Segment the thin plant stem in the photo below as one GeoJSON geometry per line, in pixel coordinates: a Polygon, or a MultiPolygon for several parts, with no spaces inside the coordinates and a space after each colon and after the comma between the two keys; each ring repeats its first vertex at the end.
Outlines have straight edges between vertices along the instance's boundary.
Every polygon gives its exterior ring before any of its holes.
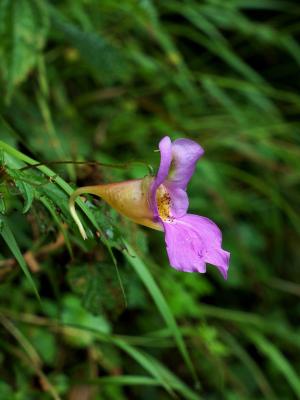
{"type": "Polygon", "coordinates": [[[127,163],[118,164],[112,163],[105,163],[94,161],[77,161],[67,160],[65,161],[54,161],[39,163],[28,165],[19,169],[21,171],[23,171],[28,169],[35,168],[45,165],[65,164],[86,165],[93,165],[103,167],[121,169],[127,169],[133,166],[134,165],[141,165],[147,168],[150,175],[153,175],[154,173],[152,166],[143,162],[139,161],[131,161],[127,163]]]}

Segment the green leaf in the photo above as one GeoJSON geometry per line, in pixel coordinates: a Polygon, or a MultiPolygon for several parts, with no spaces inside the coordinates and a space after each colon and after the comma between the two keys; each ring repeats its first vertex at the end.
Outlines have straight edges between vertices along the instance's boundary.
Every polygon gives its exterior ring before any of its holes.
{"type": "Polygon", "coordinates": [[[9,100],[12,94],[14,87],[22,82],[37,62],[37,57],[45,42],[48,26],[48,20],[43,3],[37,0],[12,0],[3,2],[0,11],[0,56],[2,60],[0,66],[7,81],[7,99],[9,100]]]}
{"type": "Polygon", "coordinates": [[[124,341],[119,339],[113,339],[113,342],[119,347],[126,352],[150,373],[153,377],[157,379],[170,394],[173,394],[173,389],[178,390],[182,394],[183,398],[190,400],[199,400],[202,398],[189,388],[179,379],[171,372],[166,368],[158,361],[154,358],[148,354],[136,349],[132,346],[128,344],[124,341]]]}
{"type": "MultiPolygon", "coordinates": [[[[14,395],[14,392],[12,388],[5,382],[1,380],[0,383],[0,393],[2,398],[11,399],[13,399],[12,400],[16,398],[14,395]]],[[[0,10],[1,12],[1,8],[0,10]]]]}
{"type": "Polygon", "coordinates": [[[6,206],[2,191],[1,189],[0,198],[0,212],[1,214],[5,214],[6,210],[6,206]]]}
{"type": "Polygon", "coordinates": [[[29,210],[31,206],[34,199],[34,192],[31,186],[26,183],[21,181],[22,180],[16,180],[16,185],[22,194],[25,200],[23,210],[22,212],[25,213],[29,210]]]}
{"type": "Polygon", "coordinates": [[[166,323],[172,333],[178,347],[185,361],[187,366],[192,374],[196,384],[198,387],[201,383],[198,380],[195,369],[181,334],[180,330],[172,313],[160,289],[154,280],[148,269],[137,253],[135,251],[125,240],[124,242],[128,251],[124,252],[125,257],[134,269],[146,287],[153,299],[158,309],[166,323]]]}
{"type": "Polygon", "coordinates": [[[102,334],[107,334],[111,331],[110,325],[103,315],[94,316],[89,313],[84,309],[80,303],[80,299],[72,295],[66,295],[63,299],[62,304],[63,304],[61,316],[61,321],[65,324],[71,326],[65,332],[67,340],[75,346],[84,347],[92,344],[94,340],[94,336],[92,332],[88,331],[91,329],[102,334]],[[75,335],[72,326],[73,324],[75,327],[75,324],[80,325],[83,329],[80,335],[75,335]]]}
{"type": "MultiPolygon", "coordinates": [[[[73,333],[73,339],[80,342],[88,338],[88,345],[97,338],[100,342],[109,343],[114,345],[126,353],[148,372],[156,380],[158,384],[165,388],[170,394],[175,395],[174,390],[178,391],[184,399],[191,400],[200,400],[201,396],[192,390],[182,381],[161,363],[149,354],[136,348],[120,337],[111,334],[102,329],[101,324],[99,325],[97,318],[89,316],[88,318],[84,315],[83,310],[80,310],[77,299],[71,296],[67,296],[64,300],[64,304],[67,304],[72,310],[71,312],[67,311],[68,319],[63,316],[61,325],[65,333],[73,333]]],[[[92,383],[101,383],[102,378],[96,379],[88,380],[92,383]]],[[[135,379],[129,378],[127,384],[133,384],[135,379]]],[[[142,384],[143,378],[135,380],[138,384],[142,384]]],[[[151,378],[146,379],[149,383],[151,378]]],[[[119,383],[122,384],[122,377],[119,383]]],[[[125,377],[124,385],[126,380],[125,377]]]]}
{"type": "Polygon", "coordinates": [[[94,383],[105,384],[124,385],[128,385],[132,386],[137,385],[141,385],[146,386],[144,385],[156,386],[156,385],[160,386],[162,384],[157,379],[146,376],[135,375],[119,375],[115,376],[107,376],[89,381],[89,382],[94,383]]]}
{"type": "Polygon", "coordinates": [[[65,39],[69,41],[79,52],[82,57],[85,61],[97,74],[98,79],[111,83],[117,80],[123,80],[128,71],[128,66],[125,58],[117,47],[112,44],[98,32],[87,32],[83,31],[74,25],[64,19],[62,15],[58,11],[52,7],[51,10],[52,21],[56,30],[62,33],[65,39]]]}
{"type": "Polygon", "coordinates": [[[229,334],[230,333],[224,330],[221,333],[222,337],[229,346],[231,346],[233,352],[249,370],[249,372],[254,379],[264,395],[266,399],[274,400],[278,399],[263,372],[259,366],[256,362],[238,342],[233,335],[229,334]]]}
{"type": "Polygon", "coordinates": [[[286,379],[289,383],[297,398],[300,398],[300,381],[299,376],[296,372],[291,364],[288,360],[280,351],[276,346],[261,334],[255,331],[249,331],[245,331],[245,332],[260,350],[268,357],[272,364],[286,379]]]}
{"type": "Polygon", "coordinates": [[[124,309],[125,303],[124,305],[123,293],[120,287],[119,281],[113,265],[106,263],[91,263],[93,264],[79,265],[74,265],[69,269],[67,277],[70,285],[75,293],[82,295],[82,304],[85,309],[95,315],[105,312],[110,318],[117,317],[124,309]]]}
{"type": "MultiPolygon", "coordinates": [[[[17,139],[17,135],[16,133],[10,126],[4,118],[0,115],[0,135],[2,140],[11,145],[15,147],[17,139]]],[[[0,44],[0,57],[1,55],[1,42],[0,44]]],[[[0,8],[0,16],[3,15],[0,8]]],[[[1,58],[0,60],[0,72],[1,70],[1,58]]],[[[1,164],[2,162],[2,155],[1,157],[1,164]]],[[[1,7],[1,1],[0,3],[0,7],[1,7]]],[[[2,7],[3,5],[5,3],[2,3],[2,7]]],[[[0,32],[0,36],[1,38],[1,34],[0,32]]]]}
{"type": "Polygon", "coordinates": [[[153,375],[167,391],[171,394],[173,394],[173,391],[166,377],[162,375],[160,369],[159,371],[158,362],[147,354],[139,350],[137,350],[132,346],[128,345],[125,341],[116,339],[114,341],[120,348],[126,352],[142,366],[146,370],[153,375]]]}
{"type": "Polygon", "coordinates": [[[34,190],[32,186],[26,182],[25,183],[23,174],[14,169],[8,168],[6,168],[6,171],[11,178],[13,178],[14,182],[16,186],[24,197],[24,202],[23,213],[26,213],[30,208],[34,199],[34,190]]]}
{"type": "Polygon", "coordinates": [[[39,194],[45,196],[49,199],[62,211],[63,215],[67,218],[69,217],[68,200],[68,197],[64,190],[63,190],[52,181],[48,181],[48,183],[38,188],[39,194]]]}
{"type": "MultiPolygon", "coordinates": [[[[49,168],[47,166],[41,165],[36,168],[51,179],[51,185],[47,185],[48,187],[44,193],[54,201],[54,203],[59,202],[58,207],[61,207],[63,212],[65,212],[65,216],[71,220],[72,219],[66,201],[73,192],[73,189],[68,183],[49,168]],[[63,191],[62,193],[61,188],[63,191]]],[[[99,225],[95,219],[93,214],[87,206],[79,199],[77,199],[76,202],[81,210],[82,210],[89,220],[91,224],[97,231],[101,233],[101,240],[105,246],[107,246],[109,252],[111,256],[115,266],[116,266],[116,261],[112,251],[112,247],[106,237],[103,233],[99,225]]],[[[17,150],[6,143],[0,140],[0,148],[7,153],[12,157],[22,161],[30,165],[37,164],[38,162],[17,150]]]]}
{"type": "Polygon", "coordinates": [[[39,302],[41,302],[39,294],[35,284],[28,268],[19,247],[11,230],[9,226],[2,216],[1,221],[2,225],[1,234],[4,240],[12,253],[16,259],[25,275],[35,294],[39,302]]]}
{"type": "Polygon", "coordinates": [[[39,196],[39,199],[43,205],[47,208],[49,212],[61,231],[64,237],[66,245],[71,256],[73,255],[73,253],[71,245],[69,238],[68,233],[63,223],[59,217],[57,215],[56,210],[50,199],[44,196],[39,196]]]}

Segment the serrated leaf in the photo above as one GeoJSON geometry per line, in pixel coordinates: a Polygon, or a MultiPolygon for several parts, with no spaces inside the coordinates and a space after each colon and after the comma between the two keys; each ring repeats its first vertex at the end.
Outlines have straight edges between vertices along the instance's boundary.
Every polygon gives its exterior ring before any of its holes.
{"type": "Polygon", "coordinates": [[[0,65],[7,82],[7,100],[11,97],[14,87],[23,81],[31,70],[35,65],[39,52],[44,46],[46,35],[48,28],[48,20],[46,11],[43,3],[36,0],[13,0],[9,1],[5,1],[1,4],[0,15],[0,54],[2,61],[0,65]]]}
{"type": "Polygon", "coordinates": [[[48,184],[42,186],[37,189],[41,195],[45,195],[57,206],[59,210],[61,210],[64,216],[67,220],[70,219],[69,215],[69,211],[68,202],[69,198],[64,191],[53,182],[49,182],[48,184]]]}
{"type": "Polygon", "coordinates": [[[16,170],[8,168],[6,168],[6,171],[11,178],[13,179],[16,186],[18,188],[24,199],[23,213],[25,214],[30,208],[34,199],[34,190],[32,186],[24,181],[23,178],[24,178],[23,174],[16,170]]]}
{"type": "Polygon", "coordinates": [[[23,211],[21,211],[25,214],[30,208],[34,199],[34,192],[31,186],[26,183],[20,180],[15,181],[16,185],[22,194],[24,198],[24,202],[23,211]]]}

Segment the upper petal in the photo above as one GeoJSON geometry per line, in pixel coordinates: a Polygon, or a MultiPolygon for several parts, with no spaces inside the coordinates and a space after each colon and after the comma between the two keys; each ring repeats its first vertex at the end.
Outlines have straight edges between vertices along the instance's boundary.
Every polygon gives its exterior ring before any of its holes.
{"type": "Polygon", "coordinates": [[[157,185],[157,187],[164,182],[164,181],[167,177],[169,173],[170,166],[172,161],[172,145],[173,147],[171,140],[168,136],[166,136],[159,142],[160,158],[160,164],[158,172],[155,181],[155,185],[157,185]]]}
{"type": "Polygon", "coordinates": [[[156,177],[153,181],[150,191],[150,205],[154,215],[156,218],[158,215],[156,200],[156,191],[160,185],[164,182],[168,175],[172,159],[172,144],[170,138],[167,136],[161,140],[159,144],[160,156],[161,156],[159,169],[156,177]]]}
{"type": "Polygon", "coordinates": [[[172,158],[171,167],[167,179],[167,183],[171,189],[173,187],[180,188],[185,190],[188,183],[190,179],[194,172],[196,164],[199,158],[204,154],[204,150],[199,144],[192,140],[188,139],[176,139],[172,144],[172,158]]]}
{"type": "Polygon", "coordinates": [[[206,267],[205,263],[209,263],[214,265],[219,269],[225,280],[227,277],[227,273],[229,265],[229,253],[221,248],[222,235],[220,229],[212,221],[207,218],[191,214],[188,214],[180,218],[174,220],[170,223],[164,223],[166,245],[171,266],[179,270],[190,272],[198,272],[202,273],[206,272],[206,267]]]}
{"type": "Polygon", "coordinates": [[[200,145],[189,139],[177,139],[172,143],[169,137],[167,136],[160,141],[159,146],[161,158],[158,173],[151,186],[149,200],[151,208],[153,212],[154,218],[159,219],[156,197],[157,190],[162,183],[170,195],[172,201],[171,214],[176,218],[185,215],[188,208],[188,198],[186,192],[185,192],[187,184],[194,172],[197,160],[200,158],[204,151],[200,145]]]}

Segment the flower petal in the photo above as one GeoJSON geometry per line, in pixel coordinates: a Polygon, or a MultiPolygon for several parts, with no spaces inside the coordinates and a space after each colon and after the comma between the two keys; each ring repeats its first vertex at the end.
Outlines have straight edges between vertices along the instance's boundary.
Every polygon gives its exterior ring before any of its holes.
{"type": "Polygon", "coordinates": [[[196,164],[198,160],[204,153],[203,148],[197,143],[192,140],[188,139],[176,139],[172,144],[172,161],[170,171],[167,180],[168,186],[171,188],[180,188],[185,190],[188,183],[190,179],[194,172],[196,164]]]}
{"type": "Polygon", "coordinates": [[[186,214],[187,210],[188,210],[189,204],[188,196],[185,190],[184,190],[180,188],[171,188],[166,184],[165,183],[166,188],[168,191],[170,195],[171,199],[171,213],[172,217],[178,218],[181,217],[186,214]]]}
{"type": "Polygon", "coordinates": [[[167,136],[160,141],[159,146],[160,153],[161,157],[160,162],[160,166],[156,177],[153,182],[151,186],[150,195],[150,205],[154,213],[154,217],[158,217],[158,213],[156,201],[156,191],[159,186],[164,182],[168,175],[172,159],[172,144],[170,138],[167,136]]]}
{"type": "Polygon", "coordinates": [[[159,143],[160,156],[161,156],[159,169],[156,178],[156,183],[157,187],[167,178],[169,171],[172,159],[172,143],[169,137],[165,136],[159,143]]]}
{"type": "Polygon", "coordinates": [[[212,221],[207,218],[191,214],[188,214],[180,218],[176,219],[170,223],[164,223],[166,245],[171,266],[179,270],[189,272],[198,272],[202,273],[206,272],[206,267],[205,263],[210,263],[216,266],[224,278],[227,279],[227,274],[229,263],[229,253],[221,248],[222,235],[220,230],[212,221]]]}

